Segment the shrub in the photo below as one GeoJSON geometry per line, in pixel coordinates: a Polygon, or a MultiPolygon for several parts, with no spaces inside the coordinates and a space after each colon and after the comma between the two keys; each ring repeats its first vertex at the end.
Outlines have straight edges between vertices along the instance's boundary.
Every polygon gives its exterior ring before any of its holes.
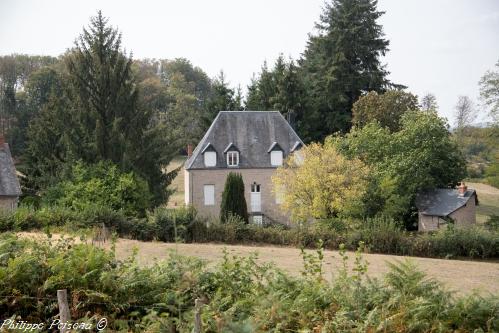
{"type": "Polygon", "coordinates": [[[246,224],[249,220],[246,200],[244,194],[244,183],[241,174],[235,173],[230,172],[227,177],[222,195],[222,200],[220,210],[220,218],[222,223],[226,222],[230,215],[239,215],[246,224]]]}
{"type": "Polygon", "coordinates": [[[178,240],[186,241],[191,238],[191,226],[194,222],[196,217],[196,211],[191,207],[183,207],[177,209],[159,208],[155,209],[153,213],[149,216],[152,224],[156,225],[157,231],[157,239],[166,242],[172,242],[178,240]]]}
{"type": "Polygon", "coordinates": [[[489,217],[490,218],[486,221],[485,225],[489,230],[499,232],[499,215],[493,215],[489,217]]]}
{"type": "Polygon", "coordinates": [[[128,216],[145,216],[145,212],[151,205],[151,195],[146,181],[136,175],[132,172],[126,173],[120,172],[116,166],[109,162],[102,162],[92,165],[87,165],[80,162],[73,166],[69,178],[48,189],[43,197],[44,204],[59,205],[77,210],[83,210],[90,206],[104,207],[108,207],[114,210],[121,210],[128,216]]]}
{"type": "Polygon", "coordinates": [[[367,332],[373,331],[400,332],[466,332],[470,331],[494,332],[499,329],[499,300],[496,295],[481,297],[475,295],[455,297],[434,280],[428,278],[410,262],[394,263],[382,280],[366,278],[367,267],[360,250],[356,252],[354,267],[349,267],[345,251],[339,251],[344,263],[332,281],[324,279],[322,247],[314,253],[303,252],[304,267],[301,276],[296,277],[280,271],[271,265],[259,263],[256,256],[244,257],[233,256],[225,252],[222,260],[212,267],[197,259],[171,255],[169,259],[146,266],[139,266],[134,256],[124,260],[117,260],[114,252],[68,240],[21,240],[11,234],[0,234],[0,295],[13,295],[13,299],[0,302],[0,312],[6,319],[13,317],[28,318],[30,322],[48,323],[58,314],[56,293],[58,289],[68,288],[72,320],[94,322],[98,318],[107,317],[109,331],[144,332],[192,332],[195,298],[203,299],[203,329],[207,332],[367,332]]]}

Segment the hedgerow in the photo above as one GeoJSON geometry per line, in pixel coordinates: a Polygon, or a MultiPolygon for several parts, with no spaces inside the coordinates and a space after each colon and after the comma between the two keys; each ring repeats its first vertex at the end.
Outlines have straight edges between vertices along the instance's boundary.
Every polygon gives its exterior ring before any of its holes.
{"type": "Polygon", "coordinates": [[[342,243],[349,250],[355,250],[359,242],[363,242],[368,252],[413,256],[451,258],[477,258],[488,259],[499,258],[499,231],[479,226],[468,228],[455,228],[450,224],[447,229],[435,232],[423,233],[407,232],[391,219],[377,218],[358,221],[354,227],[344,227],[352,223],[341,223],[337,221],[304,226],[289,227],[282,225],[259,226],[245,223],[236,216],[230,217],[226,223],[218,223],[214,221],[207,221],[197,217],[196,212],[192,207],[174,209],[158,208],[152,212],[145,218],[128,217],[122,211],[115,211],[108,208],[88,208],[81,211],[76,211],[62,207],[54,206],[36,210],[31,208],[21,207],[13,213],[0,215],[0,231],[13,231],[43,230],[50,227],[69,229],[71,231],[105,225],[119,236],[145,241],[156,240],[168,242],[178,241],[190,243],[216,242],[230,244],[270,244],[274,245],[313,248],[319,240],[323,241],[326,249],[337,250],[342,243]]]}

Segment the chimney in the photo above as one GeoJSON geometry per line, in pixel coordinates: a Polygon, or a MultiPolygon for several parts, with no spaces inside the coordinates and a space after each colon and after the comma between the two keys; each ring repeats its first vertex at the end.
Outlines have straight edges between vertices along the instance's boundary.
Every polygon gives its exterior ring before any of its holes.
{"type": "Polygon", "coordinates": [[[467,187],[464,182],[461,182],[461,183],[458,188],[458,190],[459,196],[463,196],[465,195],[467,191],[467,187]]]}
{"type": "Polygon", "coordinates": [[[188,144],[187,147],[187,156],[190,157],[192,156],[193,149],[192,144],[188,144]]]}

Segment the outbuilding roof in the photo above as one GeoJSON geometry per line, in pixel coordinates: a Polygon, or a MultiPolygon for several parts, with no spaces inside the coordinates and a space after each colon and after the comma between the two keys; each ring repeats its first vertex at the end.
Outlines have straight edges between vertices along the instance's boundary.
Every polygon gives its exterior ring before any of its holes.
{"type": "Polygon", "coordinates": [[[293,148],[304,144],[279,111],[220,111],[210,127],[193,152],[192,156],[186,161],[185,166],[186,170],[193,169],[205,169],[203,153],[208,145],[217,152],[217,164],[216,168],[223,168],[227,167],[225,153],[228,148],[233,149],[234,147],[240,152],[239,161],[239,168],[273,168],[269,157],[268,150],[275,142],[283,151],[284,156],[290,155],[293,148]]]}
{"type": "Polygon", "coordinates": [[[458,189],[435,189],[433,190],[418,194],[416,201],[416,205],[420,213],[427,215],[439,216],[443,217],[447,216],[458,209],[466,205],[471,198],[476,198],[476,193],[474,189],[467,189],[463,196],[460,194],[458,189]]]}
{"type": "Polygon", "coordinates": [[[8,143],[0,144],[0,196],[20,196],[21,192],[20,186],[13,160],[10,151],[8,143]]]}

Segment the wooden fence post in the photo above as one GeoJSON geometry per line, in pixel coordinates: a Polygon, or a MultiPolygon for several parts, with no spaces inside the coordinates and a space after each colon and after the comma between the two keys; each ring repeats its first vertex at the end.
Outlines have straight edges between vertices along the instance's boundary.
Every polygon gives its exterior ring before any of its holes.
{"type": "Polygon", "coordinates": [[[68,290],[65,289],[61,290],[57,290],[57,295],[59,311],[59,315],[60,323],[62,324],[60,332],[63,333],[69,332],[69,330],[65,328],[65,323],[69,322],[71,320],[67,296],[67,291],[68,290]]]}
{"type": "Polygon", "coordinates": [[[202,325],[201,314],[201,310],[203,303],[199,298],[195,299],[194,321],[194,324],[193,333],[202,333],[202,325]]]}

